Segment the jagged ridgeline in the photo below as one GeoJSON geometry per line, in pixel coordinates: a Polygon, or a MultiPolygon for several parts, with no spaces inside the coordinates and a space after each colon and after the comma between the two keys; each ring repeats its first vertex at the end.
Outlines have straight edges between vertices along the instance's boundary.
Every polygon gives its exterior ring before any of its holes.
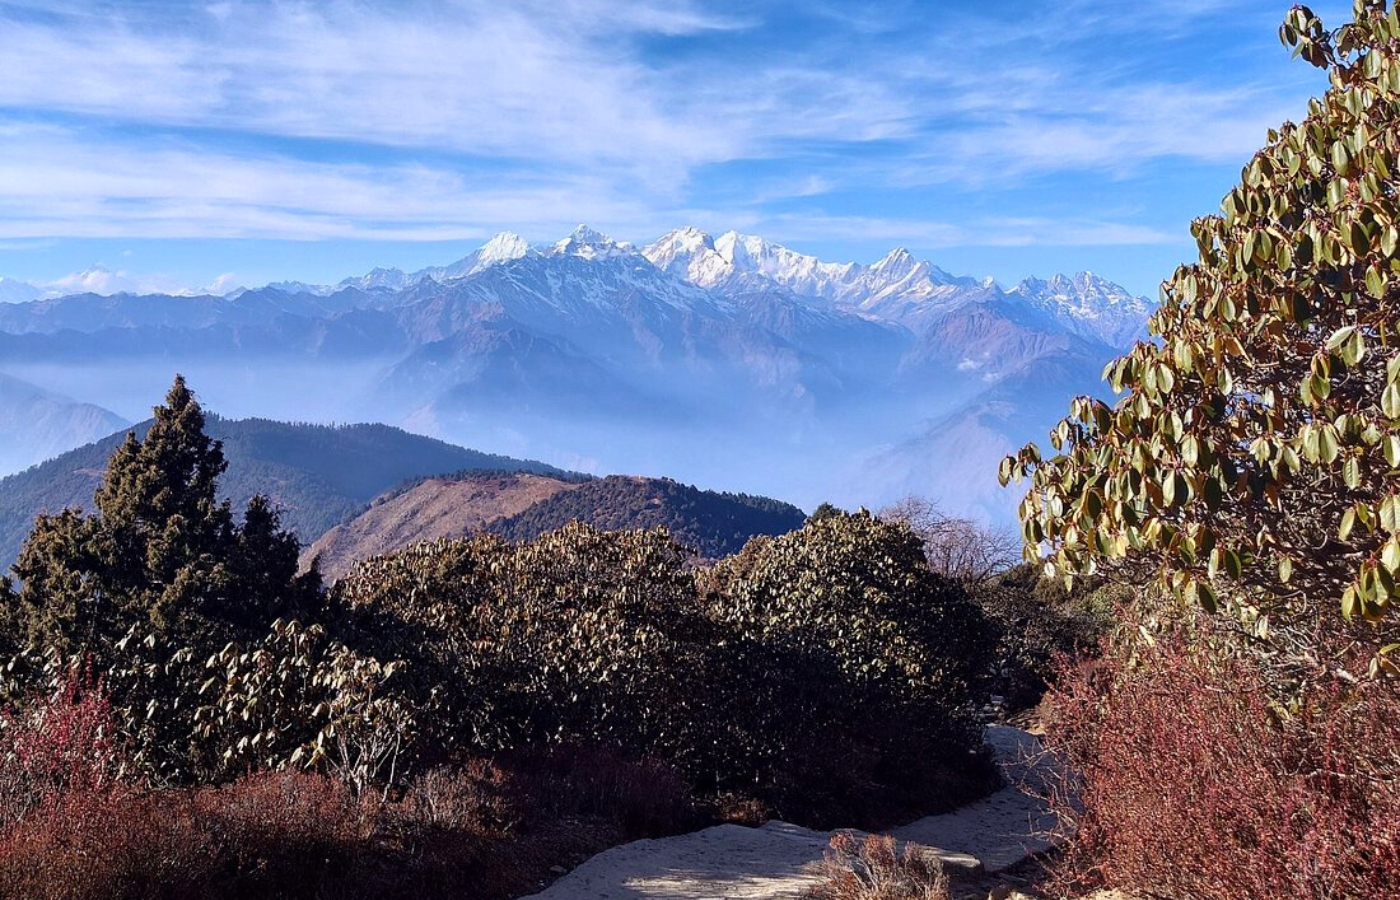
{"type": "MultiPolygon", "coordinates": [[[[471,469],[565,474],[543,463],[478,452],[383,425],[328,426],[254,419],[228,420],[208,412],[206,429],[210,437],[222,442],[229,468],[220,481],[220,495],[242,510],[254,494],[265,494],[281,510],[283,524],[307,543],[360,510],[376,496],[408,480],[440,473],[471,469]]],[[[0,567],[9,568],[39,512],[75,507],[91,511],[93,498],[111,456],[126,436],[122,431],[0,481],[0,567]]],[[[144,437],[150,426],[149,420],[133,427],[139,439],[144,437]]]]}

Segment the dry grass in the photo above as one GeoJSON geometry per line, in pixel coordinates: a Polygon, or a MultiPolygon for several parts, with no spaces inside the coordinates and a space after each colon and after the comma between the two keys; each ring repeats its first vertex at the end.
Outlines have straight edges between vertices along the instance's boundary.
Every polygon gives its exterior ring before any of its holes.
{"type": "Polygon", "coordinates": [[[531,473],[483,473],[457,478],[432,478],[376,503],[357,517],[328,531],[302,553],[305,562],[319,554],[321,571],[329,580],[344,575],[359,561],[406,548],[412,544],[443,538],[456,538],[475,533],[491,521],[516,515],[562,491],[574,490],[582,485],[531,473]]]}
{"type": "Polygon", "coordinates": [[[901,852],[891,836],[870,835],[861,840],[844,831],[833,837],[825,859],[816,869],[824,881],[804,893],[803,900],[951,900],[949,880],[941,862],[929,849],[907,842],[901,852]]]}

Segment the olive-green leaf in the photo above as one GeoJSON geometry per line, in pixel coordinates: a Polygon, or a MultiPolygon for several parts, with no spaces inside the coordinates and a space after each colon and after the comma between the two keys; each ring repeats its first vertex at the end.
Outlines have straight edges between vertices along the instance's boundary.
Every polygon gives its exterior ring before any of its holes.
{"type": "Polygon", "coordinates": [[[1348,540],[1356,524],[1357,517],[1354,507],[1348,507],[1343,513],[1340,522],[1338,532],[1338,539],[1344,543],[1348,540]]]}
{"type": "Polygon", "coordinates": [[[1390,419],[1400,419],[1400,385],[1392,384],[1384,389],[1381,396],[1381,404],[1382,412],[1390,419]]]}
{"type": "Polygon", "coordinates": [[[1400,572],[1400,541],[1395,538],[1391,538],[1382,548],[1381,557],[1382,563],[1393,573],[1400,572]]]}
{"type": "Polygon", "coordinates": [[[1382,441],[1383,453],[1388,465],[1394,468],[1400,466],[1400,436],[1393,434],[1389,434],[1382,441]]]}
{"type": "Polygon", "coordinates": [[[1365,281],[1367,289],[1371,296],[1377,299],[1383,299],[1386,294],[1386,281],[1385,276],[1378,266],[1372,265],[1366,270],[1365,281]]]}

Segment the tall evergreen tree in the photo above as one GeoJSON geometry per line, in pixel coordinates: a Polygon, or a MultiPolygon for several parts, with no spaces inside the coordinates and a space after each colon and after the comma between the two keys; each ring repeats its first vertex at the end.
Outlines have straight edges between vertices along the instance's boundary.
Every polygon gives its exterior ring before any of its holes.
{"type": "Polygon", "coordinates": [[[242,526],[235,523],[229,504],[217,498],[217,480],[227,467],[220,444],[207,436],[203,411],[181,376],[177,376],[164,405],[154,408],[154,421],[144,441],[131,433],[110,460],[106,476],[95,496],[96,514],[87,516],[76,510],[40,516],[13,569],[21,587],[7,599],[9,624],[27,640],[63,647],[109,645],[134,627],[193,639],[197,644],[260,632],[276,616],[303,611],[319,591],[319,575],[298,576],[296,536],[282,530],[276,514],[265,498],[257,496],[250,504],[242,526]]]}

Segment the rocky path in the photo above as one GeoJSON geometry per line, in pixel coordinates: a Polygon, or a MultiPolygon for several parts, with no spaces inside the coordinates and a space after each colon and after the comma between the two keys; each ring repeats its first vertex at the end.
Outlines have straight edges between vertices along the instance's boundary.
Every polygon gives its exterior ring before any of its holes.
{"type": "MultiPolygon", "coordinates": [[[[530,900],[785,900],[798,897],[816,878],[806,869],[822,858],[831,836],[774,820],[757,829],[727,824],[680,836],[629,843],[597,855],[530,900]]],[[[947,865],[990,873],[1000,871],[1053,846],[1047,837],[1057,823],[1054,815],[1038,798],[1052,769],[1036,738],[1024,731],[1007,726],[989,726],[985,736],[1007,778],[1008,787],[948,814],[927,817],[891,831],[896,838],[934,848],[947,865]]]]}

